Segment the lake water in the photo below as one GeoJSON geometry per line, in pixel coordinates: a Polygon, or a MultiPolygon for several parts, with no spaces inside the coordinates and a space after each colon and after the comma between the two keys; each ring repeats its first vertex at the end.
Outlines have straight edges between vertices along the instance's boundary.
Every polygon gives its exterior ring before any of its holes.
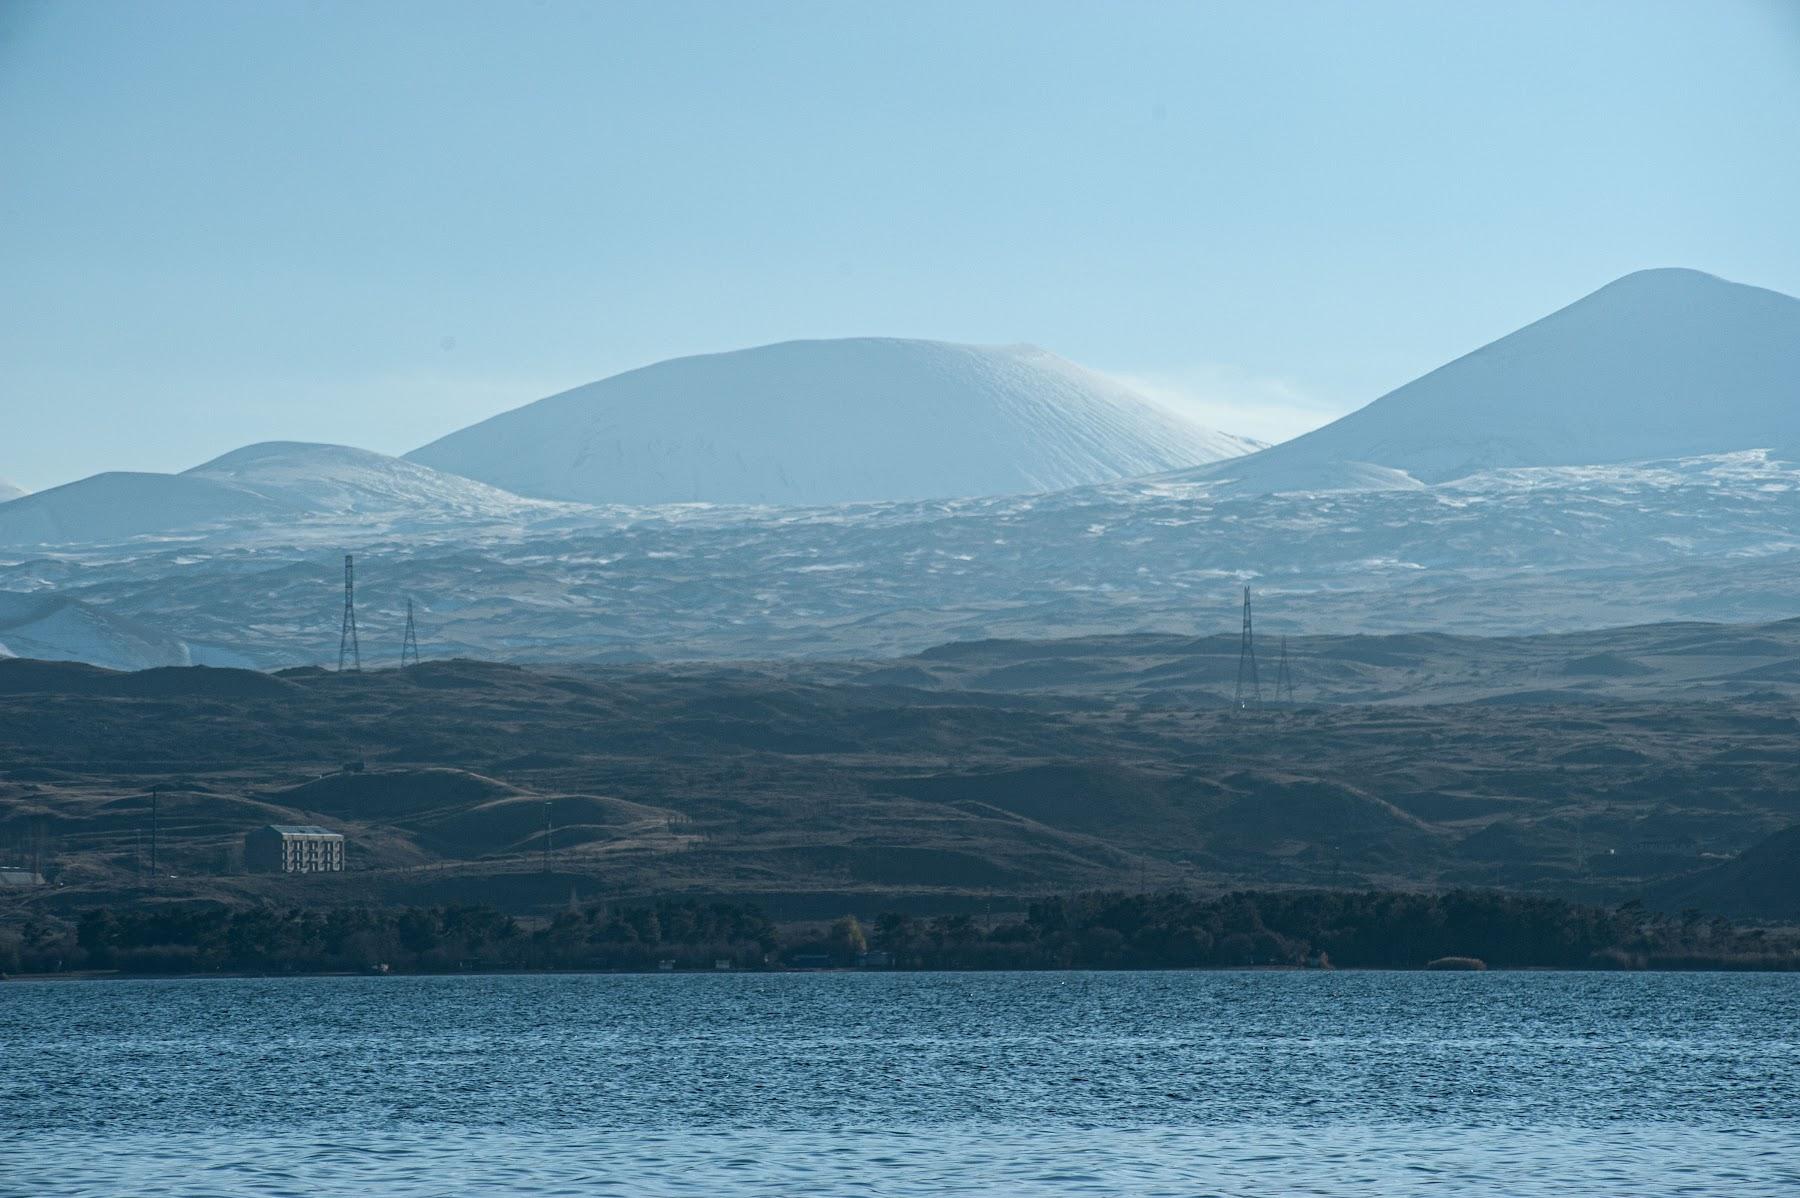
{"type": "Polygon", "coordinates": [[[0,1194],[521,1195],[1135,1194],[1154,1195],[1744,1195],[1800,1193],[1800,975],[1265,973],[1121,974],[593,975],[7,983],[0,986],[0,1194]]]}

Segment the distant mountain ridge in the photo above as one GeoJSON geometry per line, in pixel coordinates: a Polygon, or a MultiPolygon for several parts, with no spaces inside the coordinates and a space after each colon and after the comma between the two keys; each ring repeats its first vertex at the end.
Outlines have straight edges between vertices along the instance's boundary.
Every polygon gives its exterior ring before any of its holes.
{"type": "Polygon", "coordinates": [[[491,418],[413,451],[406,458],[526,495],[597,504],[644,504],[686,502],[810,505],[872,500],[941,499],[1044,492],[1180,468],[1250,452],[1257,443],[1202,428],[1103,376],[1032,346],[991,347],[883,338],[791,342],[667,361],[595,382],[491,418]]]}
{"type": "Polygon", "coordinates": [[[520,514],[553,511],[556,506],[509,495],[486,485],[381,454],[350,447],[292,442],[270,442],[247,446],[179,474],[108,472],[12,500],[0,508],[0,545],[14,546],[121,542],[139,537],[186,536],[225,529],[287,531],[297,519],[311,517],[366,522],[371,529],[399,520],[442,522],[516,519],[520,514]]]}
{"type": "Polygon", "coordinates": [[[1445,482],[1491,469],[1576,466],[1686,458],[1755,449],[1800,457],[1800,299],[1688,269],[1641,270],[1413,381],[1321,429],[1229,463],[1185,472],[1186,478],[1228,480],[1247,491],[1367,489],[1445,482]]]}
{"type": "Polygon", "coordinates": [[[350,514],[361,512],[403,511],[416,515],[476,518],[507,518],[525,509],[542,509],[548,506],[467,478],[456,476],[399,458],[347,446],[296,442],[264,442],[240,448],[185,471],[183,477],[241,486],[300,510],[350,514]]]}
{"type": "MultiPolygon", "coordinates": [[[[421,635],[445,651],[515,659],[885,656],[957,639],[1207,628],[1234,621],[1245,582],[1257,589],[1263,626],[1280,632],[1419,629],[1534,632],[1675,619],[1770,620],[1795,614],[1792,580],[1800,554],[1800,323],[1800,301],[1681,270],[1632,275],[1301,440],[1211,466],[1044,492],[806,507],[588,506],[530,499],[425,464],[342,447],[279,442],[245,447],[179,475],[106,474],[0,505],[0,592],[78,599],[78,613],[23,606],[0,642],[13,651],[108,662],[190,659],[215,665],[284,664],[333,659],[342,552],[357,552],[360,590],[378,627],[397,628],[405,599],[419,600],[421,635]],[[99,630],[101,615],[119,615],[168,639],[99,630]],[[1569,464],[1469,466],[1548,458],[1569,464]]],[[[1073,370],[1082,396],[1095,376],[1031,350],[986,351],[928,343],[810,344],[799,356],[812,363],[894,352],[905,366],[890,400],[916,393],[917,370],[942,366],[954,377],[930,392],[950,407],[890,442],[892,464],[911,465],[926,442],[953,456],[981,443],[951,400],[973,396],[989,430],[1037,430],[1033,482],[1016,456],[1001,464],[1009,486],[1040,485],[1053,469],[1091,466],[1095,412],[1065,394],[1005,416],[1018,393],[1073,370]]],[[[577,483],[605,463],[579,457],[592,405],[578,391],[498,419],[547,414],[556,438],[525,429],[577,483]]],[[[796,424],[782,435],[818,462],[831,438],[796,424]]],[[[782,347],[770,347],[747,374],[792,381],[782,347]]],[[[698,358],[699,377],[747,376],[742,363],[698,358]]],[[[825,387],[789,413],[843,394],[825,387]]],[[[506,457],[504,435],[473,446],[506,457]]],[[[745,458],[737,481],[767,479],[745,458]]]]}
{"type": "Polygon", "coordinates": [[[0,477],[0,504],[27,494],[24,489],[0,477]]]}

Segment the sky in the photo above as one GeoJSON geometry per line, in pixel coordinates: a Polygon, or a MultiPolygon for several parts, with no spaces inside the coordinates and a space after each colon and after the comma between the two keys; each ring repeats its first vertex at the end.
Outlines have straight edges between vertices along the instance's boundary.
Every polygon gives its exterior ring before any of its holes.
{"type": "Polygon", "coordinates": [[[259,439],[324,440],[401,453],[481,418],[572,386],[669,357],[807,337],[881,335],[1043,345],[1231,431],[1276,441],[1322,423],[1637,268],[1677,264],[1800,295],[1800,0],[1503,3],[778,3],[141,2],[0,0],[0,477],[37,490],[106,469],[179,470],[259,439]]]}

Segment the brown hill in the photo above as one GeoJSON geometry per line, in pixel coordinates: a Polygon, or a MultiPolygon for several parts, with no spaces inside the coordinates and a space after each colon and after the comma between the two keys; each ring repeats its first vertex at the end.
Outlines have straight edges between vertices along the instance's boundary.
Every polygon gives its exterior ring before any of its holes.
{"type": "Polygon", "coordinates": [[[590,897],[680,893],[749,897],[807,912],[1017,902],[1046,891],[1151,886],[1492,886],[1613,902],[1704,886],[1736,910],[1781,910],[1778,858],[1763,883],[1727,881],[1762,868],[1749,849],[1796,820],[1791,762],[1800,758],[1800,719],[1782,694],[1636,689],[1714,673],[1729,650],[1790,656],[1796,628],[1681,626],[1474,644],[1467,638],[1316,638],[1301,666],[1345,691],[1395,692],[1408,671],[1424,671],[1400,701],[1311,705],[1234,713],[1181,679],[1210,675],[1217,644],[1183,637],[1086,638],[1070,643],[984,642],[901,662],[534,668],[457,661],[351,674],[302,669],[274,677],[204,669],[127,675],[42,663],[1,663],[0,726],[0,861],[42,851],[61,886],[0,896],[0,904],[76,905],[145,888],[150,787],[161,786],[161,890],[254,902],[503,901],[541,910],[566,903],[571,885],[590,897]],[[349,836],[352,872],[334,880],[243,877],[236,856],[247,829],[273,822],[324,822],[349,836]],[[1567,675],[1560,664],[1602,651],[1651,665],[1654,675],[1567,675]],[[1426,693],[1488,698],[1531,676],[1545,684],[1529,703],[1421,702],[1426,693]]]}

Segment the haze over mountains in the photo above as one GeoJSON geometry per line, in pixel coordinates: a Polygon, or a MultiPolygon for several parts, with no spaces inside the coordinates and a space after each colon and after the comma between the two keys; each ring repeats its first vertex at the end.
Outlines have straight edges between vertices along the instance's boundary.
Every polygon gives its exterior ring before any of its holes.
{"type": "Polygon", "coordinates": [[[1413,631],[1520,634],[1671,620],[1765,621],[1794,614],[1800,524],[1800,301],[1685,270],[1631,275],[1312,434],[1256,454],[1170,471],[1243,444],[1195,429],[1043,351],[893,341],[805,342],[665,363],[526,406],[397,459],[341,447],[278,443],[244,448],[177,476],[107,474],[6,503],[0,517],[0,592],[66,601],[54,619],[20,608],[17,643],[115,667],[195,661],[268,667],[335,659],[340,552],[355,551],[373,641],[412,597],[428,652],[514,659],[820,657],[906,654],[950,640],[1127,632],[1204,632],[1232,626],[1241,585],[1257,587],[1271,631],[1413,631]],[[698,462],[722,489],[706,498],[968,491],[964,496],[799,506],[590,505],[520,497],[501,484],[556,496],[658,494],[689,501],[698,462]]]}
{"type": "Polygon", "coordinates": [[[1238,455],[1258,447],[1253,441],[1201,428],[1156,406],[1119,384],[1033,346],[990,347],[880,338],[792,342],[668,361],[606,379],[491,418],[410,453],[407,458],[524,495],[597,504],[703,502],[798,505],[1036,493],[1153,473],[1238,455]]]}

